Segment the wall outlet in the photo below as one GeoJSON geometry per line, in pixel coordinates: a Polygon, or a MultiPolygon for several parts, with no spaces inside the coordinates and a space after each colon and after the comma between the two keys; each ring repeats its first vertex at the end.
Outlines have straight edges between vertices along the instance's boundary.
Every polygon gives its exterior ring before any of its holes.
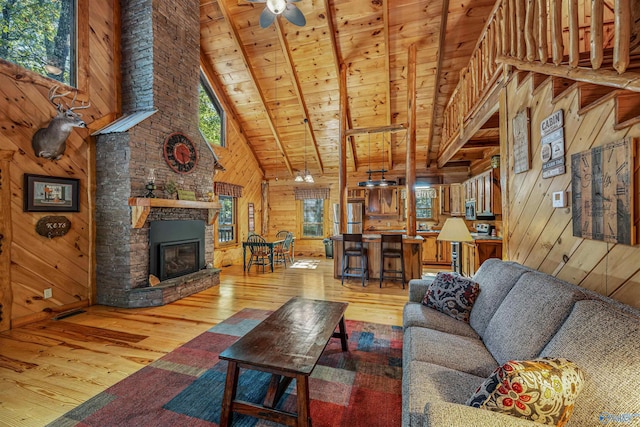
{"type": "Polygon", "coordinates": [[[44,289],[44,299],[47,299],[52,298],[52,289],[50,288],[46,288],[48,289],[44,289]]]}

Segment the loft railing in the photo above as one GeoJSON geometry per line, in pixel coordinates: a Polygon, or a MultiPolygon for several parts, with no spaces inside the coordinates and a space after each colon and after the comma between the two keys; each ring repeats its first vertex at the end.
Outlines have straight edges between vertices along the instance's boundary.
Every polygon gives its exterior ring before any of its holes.
{"type": "Polygon", "coordinates": [[[464,125],[481,105],[488,93],[503,71],[502,64],[510,65],[522,70],[640,92],[640,3],[636,0],[498,0],[489,17],[467,67],[462,70],[458,84],[445,108],[443,122],[441,153],[456,140],[463,138],[464,125]]]}

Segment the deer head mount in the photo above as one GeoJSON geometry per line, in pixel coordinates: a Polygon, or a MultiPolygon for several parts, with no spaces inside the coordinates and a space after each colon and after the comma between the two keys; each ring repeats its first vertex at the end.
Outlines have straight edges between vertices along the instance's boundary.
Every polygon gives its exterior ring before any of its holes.
{"type": "Polygon", "coordinates": [[[55,85],[49,91],[48,96],[49,100],[56,108],[57,114],[49,123],[47,127],[39,129],[34,135],[32,139],[32,146],[37,157],[41,157],[49,159],[57,160],[61,158],[66,148],[66,141],[71,132],[74,127],[82,128],[86,128],[86,124],[81,118],[81,114],[74,112],[74,110],[85,109],[91,107],[89,102],[86,106],[83,101],[80,106],[74,106],[77,96],[77,90],[70,105],[63,102],[61,98],[66,97],[70,92],[58,94],[57,91],[59,86],[55,85]]]}

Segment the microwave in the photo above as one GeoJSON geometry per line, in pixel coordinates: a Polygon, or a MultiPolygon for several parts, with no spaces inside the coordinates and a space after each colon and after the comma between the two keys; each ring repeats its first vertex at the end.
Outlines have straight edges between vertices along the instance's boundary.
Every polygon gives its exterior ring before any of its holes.
{"type": "Polygon", "coordinates": [[[471,221],[476,220],[476,201],[474,200],[470,200],[465,202],[465,219],[471,221]]]}

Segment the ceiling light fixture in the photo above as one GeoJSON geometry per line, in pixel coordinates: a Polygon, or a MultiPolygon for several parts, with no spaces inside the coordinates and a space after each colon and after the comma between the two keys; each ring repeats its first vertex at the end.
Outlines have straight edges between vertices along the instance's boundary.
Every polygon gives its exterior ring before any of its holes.
{"type": "Polygon", "coordinates": [[[371,170],[371,135],[369,132],[369,162],[368,177],[367,181],[358,182],[358,186],[363,187],[380,187],[395,186],[397,181],[385,179],[385,172],[389,172],[384,168],[385,164],[385,159],[384,154],[385,150],[384,143],[384,138],[383,136],[382,151],[382,169],[378,170],[371,170]],[[381,173],[381,180],[372,180],[372,173],[381,173]]]}
{"type": "Polygon", "coordinates": [[[308,119],[304,117],[304,171],[298,173],[295,178],[295,182],[301,182],[314,183],[314,179],[313,177],[307,168],[306,151],[307,153],[307,128],[306,124],[308,123],[308,119]]]}

